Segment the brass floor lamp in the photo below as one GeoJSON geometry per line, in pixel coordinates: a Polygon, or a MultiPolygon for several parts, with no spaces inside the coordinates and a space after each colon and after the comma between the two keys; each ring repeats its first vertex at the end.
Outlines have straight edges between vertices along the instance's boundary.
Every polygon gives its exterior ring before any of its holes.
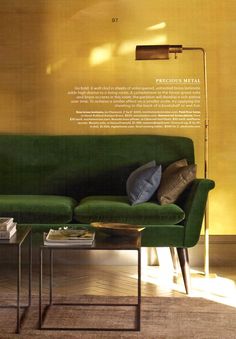
{"type": "MultiPolygon", "coordinates": [[[[202,53],[203,62],[204,82],[204,93],[205,113],[204,136],[204,177],[208,179],[208,130],[209,124],[208,101],[207,78],[207,74],[206,51],[201,47],[184,47],[181,45],[140,45],[136,47],[136,60],[168,60],[170,57],[170,53],[174,54],[176,59],[178,53],[182,53],[185,51],[198,51],[202,53]]],[[[205,242],[204,269],[205,275],[209,275],[209,210],[208,203],[206,207],[205,218],[205,242]]]]}

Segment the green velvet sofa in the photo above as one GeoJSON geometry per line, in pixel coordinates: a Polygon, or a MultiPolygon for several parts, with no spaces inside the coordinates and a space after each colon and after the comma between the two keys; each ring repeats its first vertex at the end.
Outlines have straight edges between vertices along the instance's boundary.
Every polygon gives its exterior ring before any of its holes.
{"type": "MultiPolygon", "coordinates": [[[[46,136],[24,135],[0,135],[0,155],[1,159],[0,174],[0,216],[13,216],[19,224],[31,224],[34,231],[43,231],[51,225],[62,224],[88,224],[93,221],[103,221],[127,223],[145,225],[142,237],[142,247],[177,247],[182,267],[188,277],[186,269],[188,261],[187,248],[192,247],[198,242],[206,203],[209,190],[214,187],[214,181],[203,179],[195,179],[181,195],[175,204],[160,206],[154,196],[151,201],[133,206],[129,204],[126,192],[126,181],[131,172],[141,165],[153,160],[162,165],[163,169],[171,163],[180,159],[186,158],[189,164],[194,164],[194,153],[193,142],[190,138],[152,135],[102,136],[46,136]]],[[[185,281],[188,291],[188,280],[185,276],[185,281]]]]}

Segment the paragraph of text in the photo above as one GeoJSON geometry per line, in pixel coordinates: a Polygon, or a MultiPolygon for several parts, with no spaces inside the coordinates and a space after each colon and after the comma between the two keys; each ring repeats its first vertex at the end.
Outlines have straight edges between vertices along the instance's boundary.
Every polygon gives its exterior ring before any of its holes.
{"type": "Polygon", "coordinates": [[[77,86],[68,92],[69,99],[72,106],[72,111],[70,114],[70,121],[80,126],[86,126],[92,128],[156,128],[199,128],[201,125],[201,91],[199,83],[192,83],[182,84],[181,82],[176,84],[158,84],[154,86],[147,87],[137,86],[96,86],[77,86]]]}

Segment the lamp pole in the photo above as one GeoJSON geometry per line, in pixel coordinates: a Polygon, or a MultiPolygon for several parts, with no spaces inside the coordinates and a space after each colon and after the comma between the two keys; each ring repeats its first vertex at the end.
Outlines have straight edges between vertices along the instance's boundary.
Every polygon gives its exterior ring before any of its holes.
{"type": "MultiPolygon", "coordinates": [[[[209,157],[209,122],[208,99],[207,72],[207,63],[206,52],[204,48],[200,47],[184,47],[181,45],[146,45],[142,46],[136,46],[136,59],[141,60],[165,60],[169,59],[169,54],[171,53],[175,54],[175,58],[178,56],[176,55],[185,51],[199,51],[202,53],[203,61],[204,89],[205,118],[204,123],[204,178],[208,178],[208,174],[209,168],[208,169],[209,157]]],[[[205,244],[204,251],[204,271],[206,276],[210,275],[209,274],[209,206],[207,201],[205,212],[204,225],[204,240],[205,244]]]]}
{"type": "MultiPolygon", "coordinates": [[[[200,47],[183,47],[183,52],[184,50],[191,51],[198,51],[202,52],[203,61],[204,89],[205,112],[204,131],[204,178],[208,178],[208,174],[209,168],[208,169],[209,159],[209,118],[208,101],[208,97],[207,74],[207,61],[206,52],[204,48],[200,47]]],[[[204,252],[204,271],[206,276],[210,275],[209,274],[209,209],[208,200],[207,203],[205,211],[204,230],[205,234],[204,239],[205,243],[204,252]]]]}

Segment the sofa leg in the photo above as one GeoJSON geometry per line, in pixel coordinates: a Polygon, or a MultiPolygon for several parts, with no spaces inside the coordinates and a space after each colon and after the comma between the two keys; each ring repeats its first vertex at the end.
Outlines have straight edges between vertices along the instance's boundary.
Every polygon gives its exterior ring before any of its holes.
{"type": "Polygon", "coordinates": [[[173,275],[173,282],[176,283],[177,283],[178,277],[179,268],[178,264],[178,260],[177,249],[174,247],[170,247],[170,251],[172,259],[174,274],[173,275]]]}
{"type": "Polygon", "coordinates": [[[186,293],[189,294],[191,290],[191,280],[189,262],[188,252],[187,248],[177,248],[177,251],[180,264],[183,278],[185,287],[186,293]]]}

